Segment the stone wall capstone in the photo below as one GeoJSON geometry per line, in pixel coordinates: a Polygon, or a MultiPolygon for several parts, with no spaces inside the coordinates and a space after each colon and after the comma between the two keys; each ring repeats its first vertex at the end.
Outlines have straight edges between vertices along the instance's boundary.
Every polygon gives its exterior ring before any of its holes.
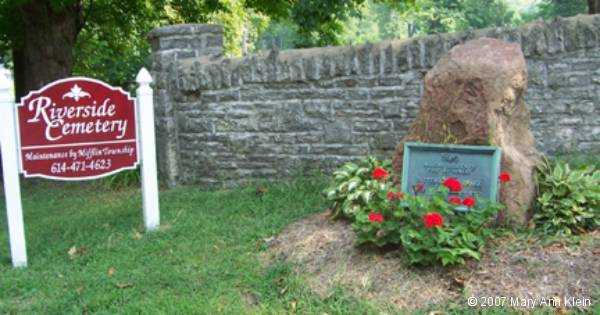
{"type": "Polygon", "coordinates": [[[155,98],[159,164],[162,179],[169,185],[194,183],[230,185],[264,178],[285,177],[338,167],[344,161],[360,159],[369,154],[390,159],[396,145],[406,133],[418,111],[424,75],[453,45],[484,36],[519,43],[527,60],[529,76],[526,100],[531,113],[533,131],[538,149],[547,153],[590,150],[600,146],[600,15],[582,15],[516,27],[483,29],[465,32],[433,35],[364,45],[273,51],[239,58],[223,58],[223,32],[217,25],[192,25],[170,26],[152,31],[149,36],[152,44],[152,70],[155,81],[155,98]]]}

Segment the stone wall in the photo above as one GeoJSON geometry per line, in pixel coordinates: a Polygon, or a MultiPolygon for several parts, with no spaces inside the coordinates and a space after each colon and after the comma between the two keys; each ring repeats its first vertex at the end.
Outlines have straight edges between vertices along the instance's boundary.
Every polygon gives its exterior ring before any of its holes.
{"type": "Polygon", "coordinates": [[[588,15],[545,22],[539,22],[515,28],[491,28],[467,32],[432,35],[406,40],[396,40],[363,45],[277,51],[231,59],[223,58],[223,41],[221,27],[214,25],[193,25],[171,26],[155,30],[150,35],[153,51],[153,64],[161,178],[171,186],[179,183],[232,184],[255,179],[291,176],[338,166],[343,161],[359,159],[369,154],[390,158],[395,146],[408,129],[418,109],[424,75],[446,51],[457,44],[473,38],[491,37],[519,43],[528,61],[529,85],[526,100],[531,111],[532,125],[539,150],[549,153],[567,150],[587,150],[600,146],[600,15],[588,15]]]}

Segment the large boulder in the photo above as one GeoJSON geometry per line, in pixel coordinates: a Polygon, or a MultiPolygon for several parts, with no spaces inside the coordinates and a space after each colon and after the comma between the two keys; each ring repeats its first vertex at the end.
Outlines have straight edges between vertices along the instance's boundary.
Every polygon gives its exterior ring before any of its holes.
{"type": "Polygon", "coordinates": [[[426,74],[419,113],[409,131],[397,148],[393,160],[393,168],[398,177],[402,172],[403,142],[443,143],[499,146],[502,150],[501,171],[509,173],[513,180],[502,185],[499,199],[507,207],[500,215],[500,219],[508,218],[513,225],[526,225],[536,196],[535,167],[538,157],[533,138],[529,128],[530,122],[529,111],[524,101],[527,84],[527,67],[520,45],[489,38],[479,38],[454,47],[426,74]]]}

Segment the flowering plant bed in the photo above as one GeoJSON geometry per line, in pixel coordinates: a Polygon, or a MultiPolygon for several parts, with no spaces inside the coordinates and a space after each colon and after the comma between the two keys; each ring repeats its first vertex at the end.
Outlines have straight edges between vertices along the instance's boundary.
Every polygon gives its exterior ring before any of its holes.
{"type": "MultiPolygon", "coordinates": [[[[353,221],[352,228],[356,235],[356,244],[373,244],[380,247],[388,245],[400,245],[412,264],[425,264],[440,263],[444,265],[460,263],[464,263],[466,258],[480,259],[481,253],[491,235],[491,225],[495,213],[503,207],[498,202],[462,194],[463,186],[460,180],[452,177],[440,178],[440,185],[426,192],[422,185],[415,186],[411,195],[396,190],[392,183],[390,170],[375,166],[370,172],[371,178],[363,181],[360,193],[361,203],[354,205],[352,215],[346,217],[353,221]]],[[[509,174],[502,174],[499,179],[503,182],[510,180],[509,174]]],[[[370,165],[388,165],[384,162],[373,162],[373,158],[369,158],[370,165]]],[[[348,189],[348,196],[355,194],[354,190],[348,189]]],[[[345,201],[335,200],[342,205],[345,201]]],[[[351,188],[350,184],[345,186],[351,188]]]]}
{"type": "MultiPolygon", "coordinates": [[[[267,252],[268,263],[275,265],[283,262],[291,264],[293,272],[302,276],[305,283],[324,300],[331,300],[331,293],[343,288],[353,300],[366,299],[380,307],[380,313],[407,314],[462,314],[481,313],[491,309],[480,306],[468,307],[468,297],[525,297],[529,298],[544,297],[581,297],[591,298],[595,306],[587,307],[589,314],[600,314],[600,290],[600,230],[585,234],[574,240],[557,239],[558,243],[548,244],[544,238],[532,233],[500,227],[494,230],[494,237],[488,242],[486,250],[482,251],[480,260],[469,259],[463,264],[444,266],[437,264],[416,267],[408,264],[404,249],[398,246],[380,248],[373,246],[355,247],[356,236],[351,227],[343,220],[330,221],[330,212],[326,211],[300,220],[290,225],[273,240],[267,252]]],[[[562,313],[565,309],[544,308],[538,303],[535,309],[516,306],[493,307],[496,314],[517,314],[524,313],[539,314],[562,313]]]]}

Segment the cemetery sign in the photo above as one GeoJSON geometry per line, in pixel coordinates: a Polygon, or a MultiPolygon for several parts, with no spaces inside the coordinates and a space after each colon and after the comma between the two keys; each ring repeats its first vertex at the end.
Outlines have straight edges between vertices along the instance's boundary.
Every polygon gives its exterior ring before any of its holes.
{"type": "Polygon", "coordinates": [[[439,186],[444,178],[453,177],[463,182],[463,191],[466,195],[477,196],[497,201],[497,185],[500,166],[501,151],[498,147],[435,144],[413,143],[404,143],[404,150],[401,189],[407,193],[414,193],[414,187],[422,187],[426,190],[431,187],[439,186]]]}
{"type": "Polygon", "coordinates": [[[141,163],[141,179],[144,224],[147,230],[157,230],[160,223],[154,121],[153,92],[151,87],[152,77],[146,69],[142,68],[135,79],[138,84],[135,100],[123,90],[94,79],[78,77],[62,79],[48,84],[38,91],[30,92],[19,104],[15,104],[12,78],[0,63],[0,117],[4,120],[0,127],[0,141],[8,230],[12,262],[14,267],[23,267],[27,265],[25,233],[22,211],[19,171],[26,177],[40,177],[57,180],[84,180],[100,178],[126,169],[134,169],[141,163]]]}
{"type": "Polygon", "coordinates": [[[19,132],[20,162],[21,171],[25,177],[40,177],[63,180],[75,180],[99,178],[126,169],[135,169],[138,163],[138,156],[135,100],[120,88],[115,88],[90,78],[69,78],[51,83],[39,91],[29,93],[17,107],[17,123],[19,132]]]}

